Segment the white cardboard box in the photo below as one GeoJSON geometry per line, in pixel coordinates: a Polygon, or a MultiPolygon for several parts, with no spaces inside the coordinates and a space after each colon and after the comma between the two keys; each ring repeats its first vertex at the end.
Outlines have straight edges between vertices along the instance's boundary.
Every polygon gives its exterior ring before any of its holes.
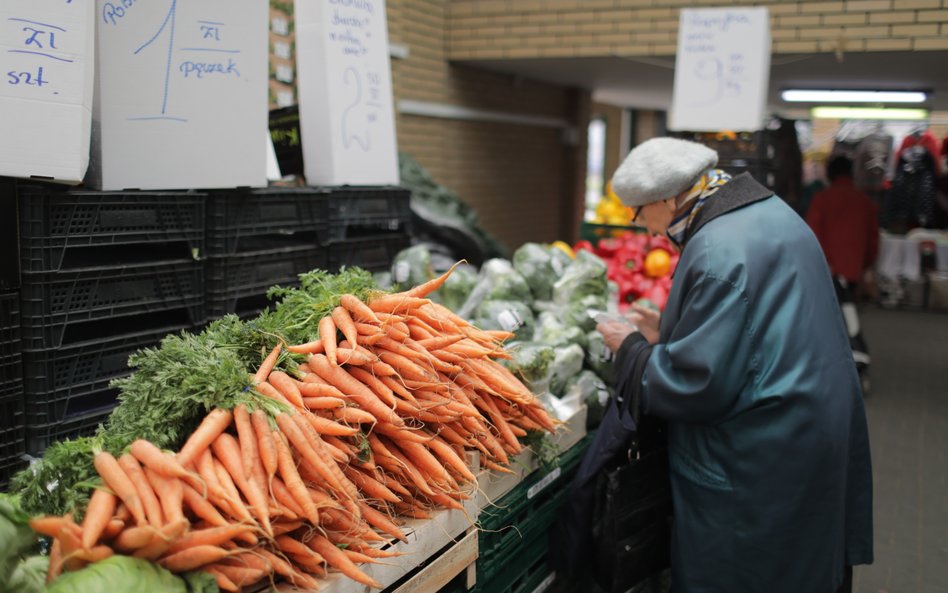
{"type": "Polygon", "coordinates": [[[93,0],[4,0],[0,6],[0,48],[2,52],[2,82],[0,86],[0,176],[33,177],[74,184],[82,180],[88,165],[93,91],[94,7],[93,0]]]}
{"type": "Polygon", "coordinates": [[[295,17],[297,52],[297,77],[304,171],[308,183],[312,185],[358,184],[363,185],[399,184],[399,180],[386,15],[384,0],[296,0],[295,17]]]}
{"type": "Polygon", "coordinates": [[[139,1],[131,0],[97,0],[97,46],[96,93],[93,115],[93,152],[89,183],[104,190],[265,186],[268,124],[268,3],[260,0],[139,1]]]}

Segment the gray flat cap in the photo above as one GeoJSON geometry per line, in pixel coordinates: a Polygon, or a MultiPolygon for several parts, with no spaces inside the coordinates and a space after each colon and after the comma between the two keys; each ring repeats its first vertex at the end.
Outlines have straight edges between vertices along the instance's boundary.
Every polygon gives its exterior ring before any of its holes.
{"type": "Polygon", "coordinates": [[[715,166],[718,160],[717,152],[698,143],[677,139],[664,137],[651,139],[634,148],[618,168],[613,176],[612,185],[613,190],[623,203],[629,206],[637,207],[674,197],[683,192],[696,182],[701,175],[715,166]]]}

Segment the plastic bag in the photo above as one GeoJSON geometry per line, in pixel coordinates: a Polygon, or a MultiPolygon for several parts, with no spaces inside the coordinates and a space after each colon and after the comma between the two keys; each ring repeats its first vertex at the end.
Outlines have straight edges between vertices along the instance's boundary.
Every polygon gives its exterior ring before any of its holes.
{"type": "Polygon", "coordinates": [[[440,288],[431,295],[432,298],[452,311],[456,311],[461,308],[463,304],[476,286],[478,275],[474,267],[467,264],[460,264],[454,271],[440,288]]]}
{"type": "Polygon", "coordinates": [[[565,384],[563,397],[578,396],[587,405],[587,430],[597,427],[601,421],[607,403],[613,392],[593,371],[587,369],[568,379],[565,384]]]}
{"type": "Polygon", "coordinates": [[[576,326],[568,325],[561,320],[561,316],[553,311],[542,311],[537,317],[532,340],[536,342],[556,347],[572,344],[577,344],[584,348],[587,343],[586,331],[576,326]]]}
{"type": "Polygon", "coordinates": [[[586,364],[608,385],[613,385],[615,381],[616,373],[613,365],[614,353],[606,346],[602,334],[594,330],[587,334],[587,340],[588,344],[586,354],[586,364]]]}
{"type": "Polygon", "coordinates": [[[530,288],[535,300],[550,300],[552,296],[552,287],[559,277],[553,265],[553,256],[549,248],[536,243],[526,243],[515,252],[513,258],[513,265],[515,269],[525,280],[530,288]]]}
{"type": "Polygon", "coordinates": [[[415,245],[399,252],[393,260],[391,272],[393,282],[403,287],[414,286],[421,284],[435,277],[432,265],[431,251],[425,245],[415,245]]]}
{"type": "Polygon", "coordinates": [[[552,394],[563,397],[567,381],[577,375],[582,370],[584,361],[584,350],[579,344],[572,344],[570,345],[556,348],[554,358],[550,368],[550,384],[549,389],[552,394]]]}
{"type": "Polygon", "coordinates": [[[563,306],[577,302],[587,296],[600,296],[604,298],[608,295],[607,279],[606,274],[607,270],[606,265],[600,258],[585,250],[580,250],[575,259],[553,286],[553,301],[557,304],[563,306]]]}
{"type": "Polygon", "coordinates": [[[529,287],[523,278],[513,267],[510,261],[501,259],[490,259],[483,265],[477,279],[476,286],[463,305],[457,312],[462,318],[470,318],[484,300],[504,300],[528,303],[532,301],[532,294],[529,287]]]}
{"type": "Polygon", "coordinates": [[[521,379],[534,394],[544,393],[548,391],[550,379],[550,367],[555,357],[555,352],[553,348],[544,344],[533,342],[518,342],[509,344],[508,348],[511,352],[513,358],[501,362],[521,379]]]}
{"type": "Polygon", "coordinates": [[[473,325],[486,330],[499,330],[513,332],[516,340],[524,340],[533,336],[535,323],[534,316],[529,306],[522,302],[516,301],[487,300],[482,302],[477,309],[473,325]]]}

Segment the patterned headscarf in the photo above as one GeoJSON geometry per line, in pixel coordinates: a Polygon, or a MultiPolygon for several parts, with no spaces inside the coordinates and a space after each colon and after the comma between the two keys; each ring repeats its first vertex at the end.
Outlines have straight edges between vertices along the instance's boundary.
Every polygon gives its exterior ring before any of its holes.
{"type": "Polygon", "coordinates": [[[713,169],[702,175],[699,179],[691,188],[679,206],[667,232],[668,237],[677,247],[681,248],[688,228],[703,205],[706,199],[731,180],[731,176],[720,169],[713,169]]]}

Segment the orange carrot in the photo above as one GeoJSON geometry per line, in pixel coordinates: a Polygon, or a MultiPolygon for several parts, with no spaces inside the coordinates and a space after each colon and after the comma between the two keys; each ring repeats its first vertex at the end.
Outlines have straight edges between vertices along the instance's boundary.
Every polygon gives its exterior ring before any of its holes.
{"type": "Polygon", "coordinates": [[[369,323],[354,322],[354,325],[360,337],[358,342],[362,343],[363,338],[372,336],[385,335],[379,327],[380,326],[369,323]]]}
{"type": "Polygon", "coordinates": [[[105,451],[99,451],[94,456],[94,466],[106,485],[123,501],[135,520],[137,524],[141,525],[147,522],[142,502],[134,485],[113,456],[105,451]]]}
{"type": "Polygon", "coordinates": [[[267,380],[277,361],[281,353],[282,346],[278,344],[264,360],[258,369],[254,377],[254,384],[267,380]]]}
{"type": "Polygon", "coordinates": [[[342,399],[334,397],[304,397],[303,400],[305,408],[309,410],[329,410],[345,406],[345,401],[342,399]]]}
{"type": "Polygon", "coordinates": [[[357,344],[358,332],[354,324],[354,322],[347,309],[341,306],[337,306],[332,310],[331,315],[334,324],[345,337],[348,342],[353,345],[357,344]]]}
{"type": "Polygon", "coordinates": [[[101,536],[103,540],[111,540],[124,530],[125,526],[124,521],[112,518],[108,523],[101,536]]]}
{"type": "Polygon", "coordinates": [[[255,551],[269,562],[272,567],[273,572],[285,577],[298,588],[304,588],[314,590],[318,589],[320,584],[311,577],[294,569],[290,564],[278,556],[263,548],[260,548],[255,551]]]}
{"type": "Polygon", "coordinates": [[[196,569],[204,565],[219,561],[227,556],[229,552],[221,547],[210,545],[196,545],[185,550],[166,556],[158,561],[160,565],[173,572],[183,572],[196,569]]]}
{"type": "Polygon", "coordinates": [[[129,452],[143,465],[167,477],[174,477],[189,481],[195,480],[201,482],[200,478],[192,472],[185,469],[173,455],[166,454],[148,440],[138,439],[130,447],[129,452]]]}
{"type": "Polygon", "coordinates": [[[320,340],[322,341],[325,355],[332,366],[338,366],[337,356],[336,358],[337,338],[336,333],[337,329],[331,316],[326,316],[319,321],[318,328],[320,340]]]}
{"type": "Polygon", "coordinates": [[[322,535],[317,533],[307,542],[310,548],[318,553],[333,567],[340,571],[347,576],[360,583],[379,589],[383,588],[381,584],[364,573],[350,560],[343,551],[322,535]]]}
{"type": "Polygon", "coordinates": [[[188,522],[185,518],[179,521],[167,523],[161,530],[157,530],[153,535],[151,541],[145,546],[135,551],[132,555],[136,557],[151,560],[155,560],[161,556],[167,549],[170,545],[170,543],[182,535],[188,527],[188,522]]]}
{"type": "Polygon", "coordinates": [[[219,546],[234,539],[241,534],[253,531],[253,526],[242,524],[229,524],[229,525],[199,530],[191,531],[178,539],[168,548],[167,553],[172,554],[197,546],[204,545],[210,545],[219,546]]]}
{"type": "Polygon", "coordinates": [[[278,433],[274,433],[273,438],[278,458],[279,469],[283,482],[302,511],[301,515],[310,521],[314,526],[319,524],[319,514],[314,503],[310,497],[297,469],[288,446],[282,439],[278,433]]]}
{"type": "Polygon", "coordinates": [[[209,456],[212,460],[213,470],[216,474],[217,478],[221,485],[222,489],[226,494],[226,500],[229,512],[233,517],[243,521],[254,521],[253,517],[241,498],[241,494],[234,482],[234,479],[220,460],[211,455],[209,449],[209,456]]]}
{"type": "Polygon", "coordinates": [[[399,502],[400,498],[383,484],[370,475],[351,466],[345,470],[346,476],[358,487],[361,492],[365,493],[368,497],[389,502],[399,502]]]}
{"type": "Polygon", "coordinates": [[[458,456],[456,451],[439,438],[434,436],[427,444],[430,450],[449,466],[466,479],[472,482],[476,482],[477,478],[469,468],[462,458],[458,456]]]}
{"type": "Polygon", "coordinates": [[[305,354],[320,353],[324,352],[324,346],[322,340],[316,340],[302,344],[289,346],[286,348],[290,352],[300,354],[305,354]]]}
{"type": "Polygon", "coordinates": [[[402,294],[409,297],[417,297],[422,298],[427,296],[441,287],[448,278],[459,265],[467,262],[464,260],[460,260],[453,265],[447,272],[438,277],[418,285],[413,288],[403,292],[402,294]]]}
{"type": "MultiPolygon", "coordinates": [[[[377,420],[374,416],[356,407],[344,407],[335,409],[331,411],[332,416],[338,421],[345,423],[358,425],[363,423],[374,424],[377,420]]],[[[350,435],[358,434],[358,429],[352,429],[355,431],[350,435]]],[[[350,436],[341,433],[339,436],[350,436]]],[[[334,421],[332,424],[337,425],[334,421]]],[[[322,432],[318,428],[317,431],[322,432]]]]}
{"type": "Polygon", "coordinates": [[[241,453],[242,467],[245,476],[251,476],[258,459],[256,435],[252,426],[249,413],[244,405],[240,404],[234,410],[234,417],[241,453]]]}
{"type": "Polygon", "coordinates": [[[173,523],[179,521],[184,518],[183,511],[183,483],[180,479],[166,476],[147,466],[144,471],[148,481],[154,490],[159,500],[166,523],[173,523]]]}
{"type": "Polygon", "coordinates": [[[363,409],[371,414],[396,426],[404,426],[404,422],[390,409],[366,386],[355,379],[343,369],[333,366],[324,355],[316,355],[311,358],[310,365],[318,375],[345,393],[363,409]]]}
{"type": "Polygon", "coordinates": [[[142,527],[134,527],[126,529],[120,533],[113,542],[113,546],[117,551],[125,553],[130,553],[146,546],[151,541],[157,531],[150,526],[144,526],[142,527]]]}
{"type": "Polygon", "coordinates": [[[257,449],[266,472],[269,483],[277,471],[278,467],[277,453],[273,442],[268,420],[266,414],[263,410],[255,410],[252,416],[252,423],[257,439],[257,449]]]}
{"type": "Polygon", "coordinates": [[[253,584],[267,576],[266,572],[262,570],[253,568],[227,565],[228,564],[211,564],[201,569],[213,573],[218,573],[224,575],[231,582],[235,585],[235,590],[245,586],[253,584]]]}
{"type": "Polygon", "coordinates": [[[353,295],[349,294],[345,294],[340,297],[340,305],[346,309],[354,320],[366,322],[372,322],[378,324],[381,322],[373,310],[362,301],[353,295]]]}
{"type": "Polygon", "coordinates": [[[193,463],[201,452],[207,448],[214,439],[230,425],[232,417],[230,410],[215,408],[204,418],[199,426],[191,435],[176,456],[179,463],[186,467],[193,463]]]}
{"type": "Polygon", "coordinates": [[[382,313],[387,313],[404,312],[414,310],[430,302],[429,299],[408,297],[402,294],[391,294],[378,297],[371,300],[368,303],[369,308],[377,314],[382,313]]]}
{"type": "Polygon", "coordinates": [[[126,453],[118,458],[118,463],[130,478],[142,502],[147,519],[149,524],[156,528],[160,528],[164,523],[164,518],[159,501],[155,493],[147,479],[141,466],[136,458],[130,454],[126,453]]]}
{"type": "Polygon", "coordinates": [[[236,593],[239,593],[240,587],[216,567],[219,565],[208,565],[201,568],[201,570],[213,576],[220,590],[236,593]]]}
{"type": "Polygon", "coordinates": [[[340,390],[318,378],[315,374],[310,374],[305,378],[303,382],[297,385],[298,388],[304,397],[323,397],[344,398],[345,396],[340,390]]]}
{"type": "Polygon", "coordinates": [[[343,342],[336,350],[337,361],[341,364],[345,364],[355,366],[368,366],[378,362],[378,357],[374,355],[365,353],[361,351],[352,349],[344,346],[347,342],[343,342]]]}
{"type": "Polygon", "coordinates": [[[29,524],[32,530],[37,533],[54,539],[58,534],[67,520],[65,517],[57,516],[43,516],[30,519],[29,524]]]}
{"type": "Polygon", "coordinates": [[[433,337],[428,339],[418,340],[416,343],[420,346],[429,351],[439,350],[452,345],[460,341],[466,337],[462,334],[433,337]]]}
{"type": "MultiPolygon", "coordinates": [[[[286,509],[290,511],[299,517],[304,517],[306,513],[290,492],[288,488],[280,478],[274,477],[272,481],[271,486],[275,500],[286,509]]],[[[274,532],[276,533],[277,529],[274,525],[274,532]]]]}
{"type": "Polygon", "coordinates": [[[302,408],[303,404],[301,392],[297,386],[297,382],[288,375],[282,371],[276,370],[271,373],[269,379],[269,383],[274,387],[295,407],[302,408]]]}
{"type": "Polygon", "coordinates": [[[93,493],[88,504],[85,517],[82,526],[82,534],[81,543],[84,550],[89,551],[99,539],[109,522],[117,504],[117,499],[115,495],[103,489],[96,489],[93,493]]]}
{"type": "MultiPolygon", "coordinates": [[[[353,436],[359,433],[361,429],[348,426],[339,422],[311,414],[306,414],[304,417],[317,433],[335,436],[353,436]]],[[[364,415],[359,417],[364,421],[370,423],[376,422],[376,418],[367,412],[359,410],[364,415]],[[366,421],[364,417],[369,417],[370,419],[366,421]]],[[[356,408],[341,408],[333,412],[339,412],[345,410],[356,410],[356,408]]],[[[346,417],[350,419],[356,417],[354,414],[346,417]]]]}
{"type": "Polygon", "coordinates": [[[391,389],[386,386],[383,382],[372,374],[358,367],[348,368],[349,374],[364,384],[372,390],[384,404],[390,407],[394,407],[396,399],[391,389]]]}
{"type": "Polygon", "coordinates": [[[50,551],[48,570],[46,580],[47,584],[53,581],[62,573],[63,567],[63,557],[61,543],[59,539],[53,539],[50,551]]]}
{"type": "Polygon", "coordinates": [[[201,495],[188,484],[183,484],[183,498],[184,502],[194,515],[213,525],[218,526],[228,525],[229,523],[218,511],[215,506],[202,497],[201,495]]]}
{"type": "Polygon", "coordinates": [[[251,510],[256,517],[266,534],[272,534],[272,529],[269,519],[269,514],[267,498],[254,481],[250,480],[243,472],[240,446],[234,437],[227,433],[221,433],[211,446],[215,456],[220,460],[235,483],[251,505],[251,510]]]}

